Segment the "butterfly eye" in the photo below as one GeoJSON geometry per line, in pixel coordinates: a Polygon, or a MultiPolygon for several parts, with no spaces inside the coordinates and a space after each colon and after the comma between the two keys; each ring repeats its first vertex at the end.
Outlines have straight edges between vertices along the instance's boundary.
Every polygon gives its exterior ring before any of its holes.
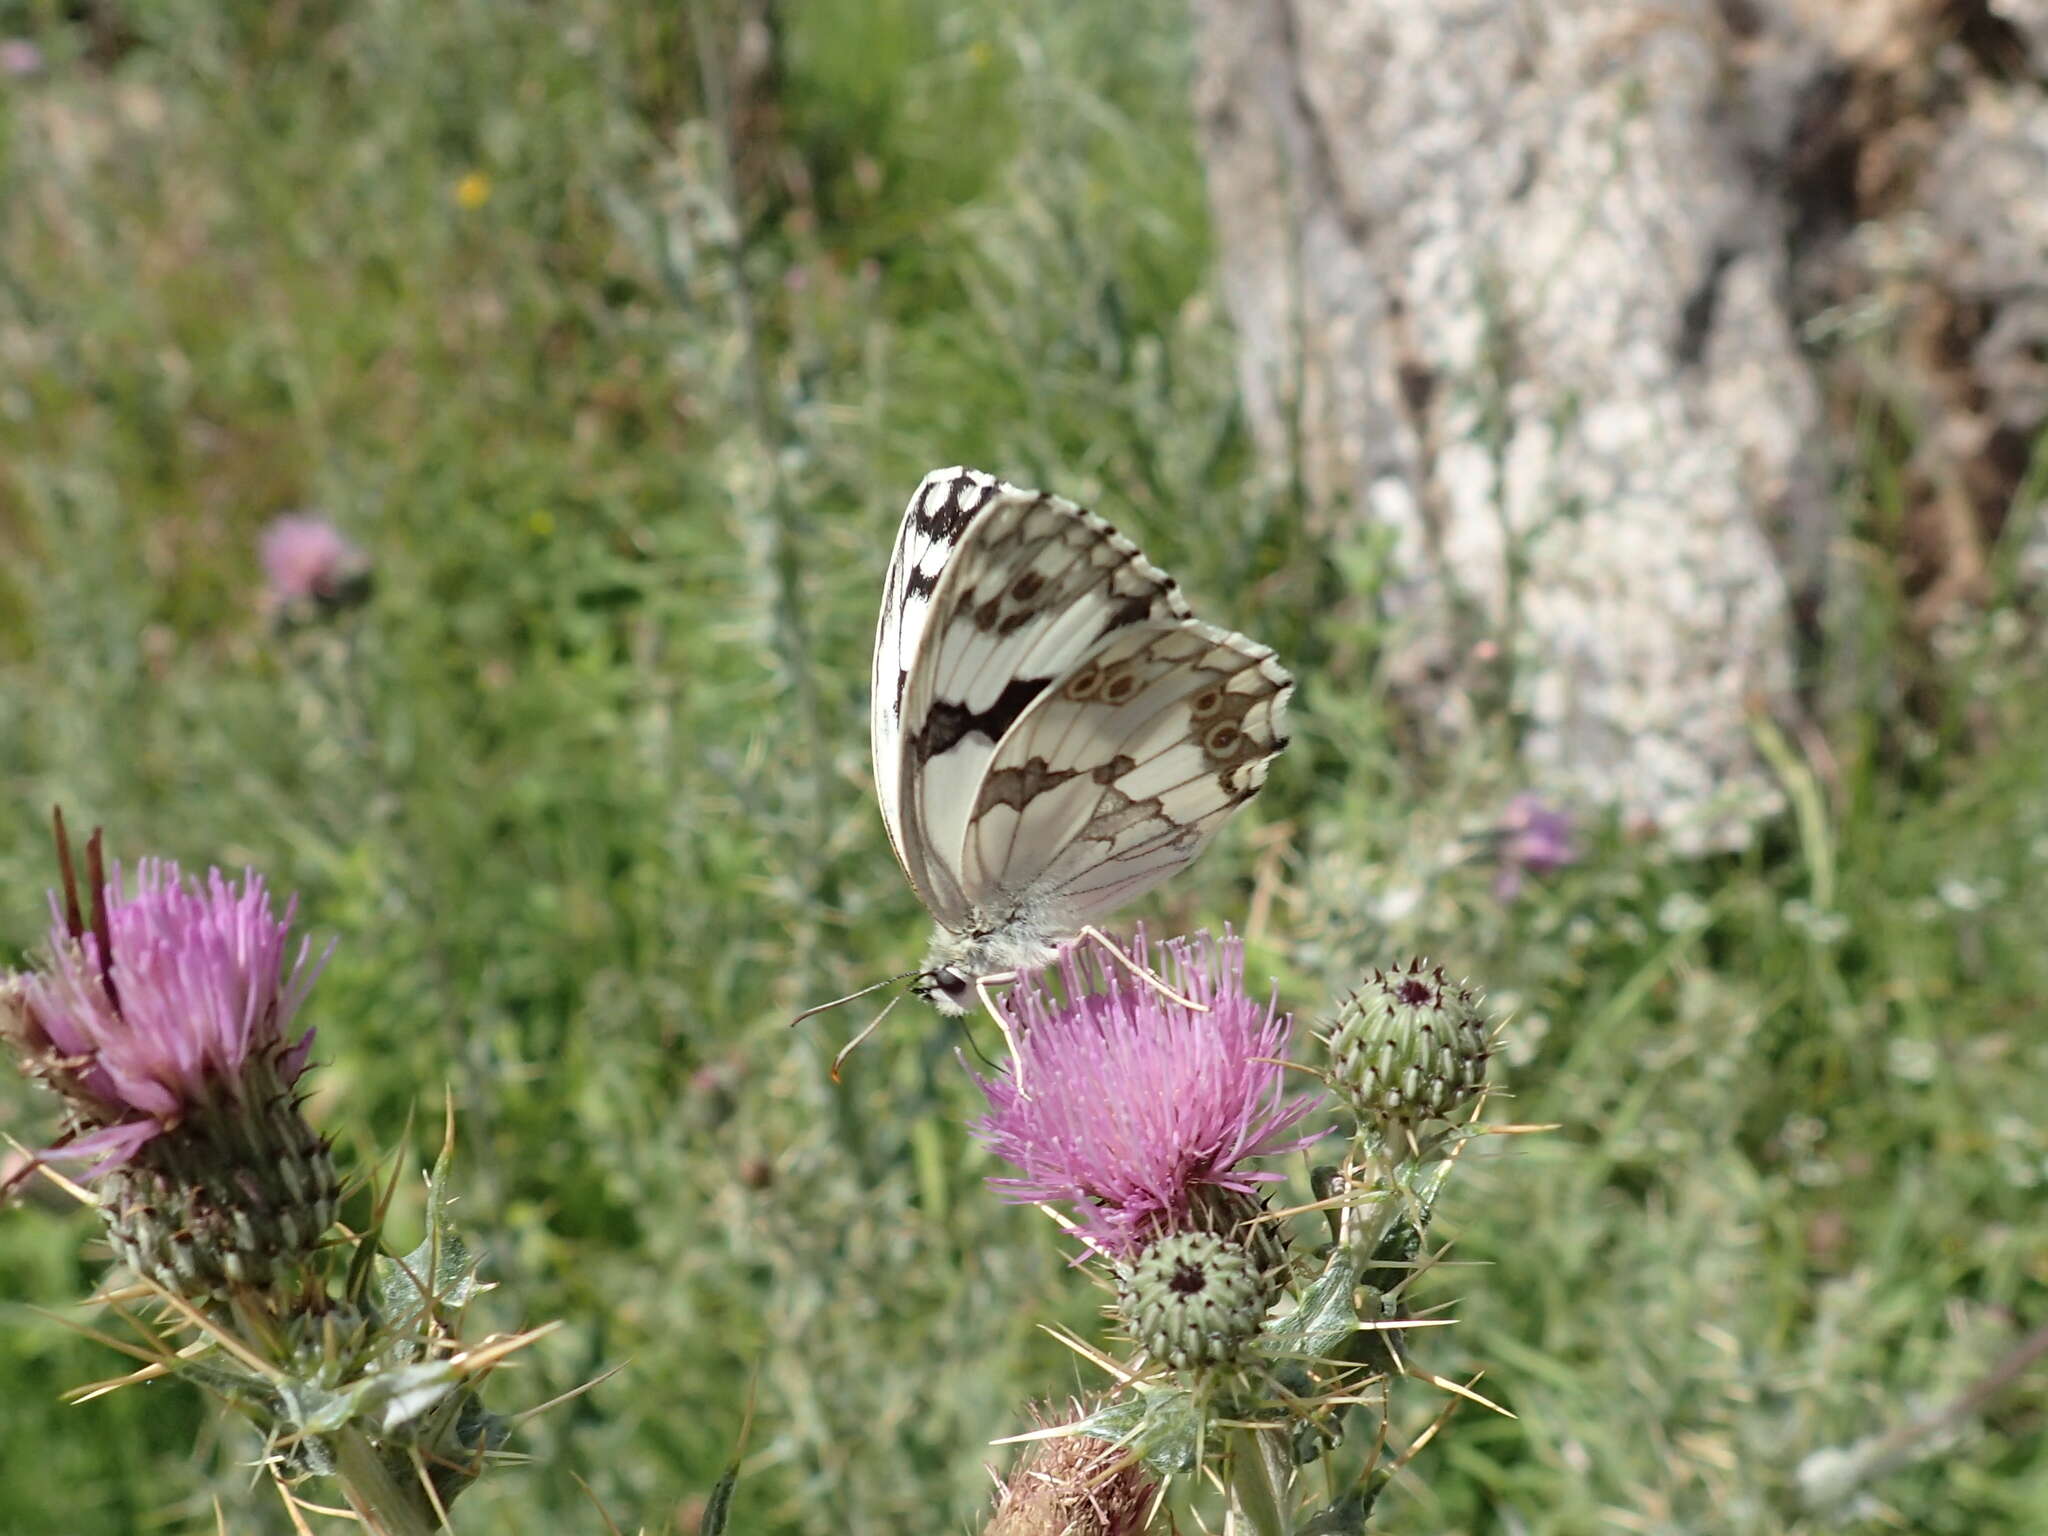
{"type": "Polygon", "coordinates": [[[1070,700],[1084,702],[1093,698],[1101,691],[1103,684],[1103,673],[1095,663],[1089,662],[1073,675],[1064,686],[1061,692],[1070,700]]]}
{"type": "Polygon", "coordinates": [[[1107,703],[1118,704],[1128,700],[1139,688],[1139,680],[1133,672],[1122,671],[1116,673],[1103,682],[1100,691],[1102,699],[1107,703]]]}
{"type": "Polygon", "coordinates": [[[1224,691],[1218,686],[1212,686],[1203,690],[1193,698],[1189,707],[1194,718],[1201,719],[1214,713],[1221,706],[1224,691]]]}
{"type": "Polygon", "coordinates": [[[1211,729],[1203,739],[1203,747],[1210,756],[1218,758],[1226,757],[1235,749],[1243,735],[1234,725],[1223,722],[1211,729]]]}

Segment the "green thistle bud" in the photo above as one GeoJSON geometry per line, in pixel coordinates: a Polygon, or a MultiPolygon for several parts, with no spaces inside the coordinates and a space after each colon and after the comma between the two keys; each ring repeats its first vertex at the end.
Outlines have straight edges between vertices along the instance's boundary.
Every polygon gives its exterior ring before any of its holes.
{"type": "Polygon", "coordinates": [[[1322,1038],[1330,1053],[1332,1083],[1362,1121],[1376,1125],[1387,1135],[1410,1134],[1426,1121],[1446,1118],[1473,1098],[1484,1084],[1491,1034],[1476,994],[1418,958],[1404,968],[1375,973],[1342,1004],[1336,1025],[1322,1038]]]}
{"type": "Polygon", "coordinates": [[[1274,1295],[1270,1277],[1249,1251],[1210,1232],[1178,1233],[1155,1241],[1127,1265],[1119,1277],[1119,1309],[1134,1339],[1153,1358],[1177,1370],[1230,1364],[1259,1333],[1274,1295]]]}
{"type": "Polygon", "coordinates": [[[1191,1195],[1185,1228],[1215,1235],[1245,1249],[1275,1292],[1286,1279],[1289,1266],[1288,1234],[1283,1223],[1263,1219],[1268,1203],[1259,1196],[1217,1185],[1199,1185],[1191,1195]]]}
{"type": "Polygon", "coordinates": [[[130,1269],[189,1299],[202,1300],[236,1287],[264,1288],[289,1283],[291,1270],[313,1252],[338,1214],[339,1187],[328,1144],[303,1118],[296,1099],[268,1063],[247,1062],[242,1080],[210,1102],[190,1106],[182,1121],[164,1130],[100,1180],[100,1211],[117,1255],[130,1269]]]}

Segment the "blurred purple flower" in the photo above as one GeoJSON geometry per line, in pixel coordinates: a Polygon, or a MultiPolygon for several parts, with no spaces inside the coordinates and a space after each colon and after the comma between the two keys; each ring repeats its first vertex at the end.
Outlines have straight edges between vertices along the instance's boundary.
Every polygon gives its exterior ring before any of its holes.
{"type": "MultiPolygon", "coordinates": [[[[1128,1254],[1154,1234],[1188,1226],[1203,1186],[1249,1195],[1280,1175],[1245,1170],[1247,1159],[1295,1150],[1316,1138],[1289,1134],[1320,1102],[1315,1093],[1283,1094],[1284,1058],[1293,1021],[1273,1001],[1257,1002],[1244,991],[1242,943],[1227,932],[1220,949],[1206,933],[1166,944],[1166,979],[1210,1010],[1195,1013],[1090,951],[1085,968],[1077,945],[1059,958],[1067,1002],[1058,1002],[1039,976],[1018,984],[1005,1003],[1022,1055],[1025,1091],[1019,1091],[1013,1069],[978,1081],[991,1111],[969,1129],[984,1146],[1020,1171],[989,1182],[1016,1202],[1068,1202],[1086,1241],[1112,1257],[1128,1254]]],[[[1142,964],[1146,950],[1141,936],[1133,953],[1142,964]]]]}
{"type": "Polygon", "coordinates": [[[1495,897],[1505,903],[1520,894],[1525,874],[1547,875],[1578,860],[1574,818],[1569,812],[1552,806],[1531,791],[1516,795],[1505,808],[1494,829],[1499,865],[1494,884],[1495,897]]]}
{"type": "Polygon", "coordinates": [[[28,38],[14,37],[0,40],[0,75],[17,79],[27,78],[41,73],[45,66],[45,56],[37,44],[28,38]]]}
{"type": "MultiPolygon", "coordinates": [[[[132,895],[126,893],[119,865],[95,894],[88,923],[67,868],[65,895],[52,892],[48,967],[8,979],[0,994],[0,1022],[9,1022],[31,1072],[64,1095],[73,1114],[73,1135],[43,1156],[100,1159],[88,1178],[120,1165],[193,1113],[232,1103],[248,1089],[265,1113],[278,1090],[291,1088],[303,1071],[313,1031],[286,1040],[293,1016],[324,962],[303,939],[287,960],[294,902],[278,918],[262,877],[247,871],[238,887],[214,869],[203,883],[167,861],[143,859],[132,895]]],[[[90,873],[99,874],[96,845],[90,873]]]]}
{"type": "Polygon", "coordinates": [[[339,605],[359,599],[367,589],[369,559],[326,518],[312,513],[293,513],[274,518],[262,536],[260,552],[267,583],[267,600],[275,611],[339,605]]]}

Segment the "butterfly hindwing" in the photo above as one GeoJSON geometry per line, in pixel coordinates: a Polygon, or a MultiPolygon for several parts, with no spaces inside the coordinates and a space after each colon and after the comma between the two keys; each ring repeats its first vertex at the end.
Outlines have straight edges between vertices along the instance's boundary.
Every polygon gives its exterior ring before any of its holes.
{"type": "Polygon", "coordinates": [[[1270,759],[1283,747],[1282,716],[1293,682],[1264,646],[1190,618],[1129,625],[1109,633],[1022,713],[991,754],[965,824],[957,867],[969,902],[1001,906],[1023,898],[1053,908],[1075,928],[1105,914],[1190,862],[1231,812],[1258,790],[1270,759]]]}
{"type": "Polygon", "coordinates": [[[1063,498],[1017,489],[974,471],[952,468],[928,475],[907,508],[887,580],[874,667],[873,744],[877,782],[894,846],[911,882],[941,924],[957,925],[980,898],[983,882],[968,879],[961,865],[961,847],[999,743],[1052,685],[1088,657],[1107,636],[1136,625],[1187,620],[1188,608],[1174,583],[1106,522],[1063,498]]]}

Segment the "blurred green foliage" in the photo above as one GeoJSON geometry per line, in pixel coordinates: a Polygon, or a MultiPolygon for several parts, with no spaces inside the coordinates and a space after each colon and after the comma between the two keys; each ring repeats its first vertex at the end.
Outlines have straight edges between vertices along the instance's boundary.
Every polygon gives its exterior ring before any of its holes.
{"type": "MultiPolygon", "coordinates": [[[[865,668],[879,578],[902,501],[925,468],[964,460],[1099,506],[1224,619],[1274,643],[1301,675],[1297,743],[1259,804],[1145,914],[1165,929],[1257,915],[1254,952],[1305,1015],[1365,965],[1424,949],[1513,1007],[1497,1116],[1560,1130],[1488,1140],[1438,1212],[1457,1259],[1434,1283],[1465,1319],[1419,1352],[1520,1415],[1462,1411],[1380,1502],[1387,1532],[2027,1532],[2048,1528],[2048,1396],[2036,1371],[1837,1512],[1803,1509],[1799,1464],[1938,1410],[2044,1318],[2048,963],[2037,902],[2048,860],[2041,661],[2000,605],[1950,636],[1949,707],[1905,719],[1889,658],[1904,622],[1882,541],[1897,452],[1878,434],[1842,484],[1854,574],[1817,677],[1832,754],[1784,748],[1792,817],[1744,856],[1687,864],[1594,828],[1583,863],[1499,904],[1477,833],[1516,786],[1498,750],[1421,768],[1401,758],[1380,696],[1370,536],[1312,525],[1255,475],[1239,425],[1187,112],[1188,34],[1180,5],[789,0],[771,117],[726,72],[728,13],[618,0],[554,4],[0,0],[0,33],[34,37],[46,68],[0,89],[0,960],[38,940],[51,803],[134,855],[260,866],[339,947],[309,1011],[321,1030],[318,1114],[359,1169],[393,1146],[424,1168],[447,1090],[460,1116],[459,1220],[488,1255],[497,1324],[566,1323],[492,1390],[502,1411],[623,1371],[522,1429],[531,1464],[488,1477],[459,1511],[472,1530],[601,1530],[577,1479],[628,1529],[693,1522],[758,1397],[732,1528],[773,1534],[964,1529],[1027,1402],[1096,1384],[1039,1323],[1092,1332],[1096,1303],[1037,1214],[997,1204],[962,1126],[977,1100],[938,1023],[900,1014],[833,1088],[824,1068],[853,1013],[787,1030],[795,1009],[915,961],[925,925],[889,858],[866,780],[865,668]],[[332,515],[375,559],[375,601],[333,626],[279,637],[261,613],[254,541],[270,516],[308,506],[332,515]],[[744,131],[735,183],[706,103],[724,99],[744,131]]],[[[287,1528],[245,1463],[253,1447],[176,1386],[64,1407],[59,1392],[123,1368],[109,1351],[14,1305],[0,1316],[0,1524],[13,1536],[212,1530],[217,1496],[241,1532],[287,1528]]],[[[63,1309],[96,1281],[90,1217],[36,1204],[0,1217],[0,1295],[63,1309]]],[[[0,1086],[0,1129],[36,1142],[44,1107],[0,1086]]]]}

